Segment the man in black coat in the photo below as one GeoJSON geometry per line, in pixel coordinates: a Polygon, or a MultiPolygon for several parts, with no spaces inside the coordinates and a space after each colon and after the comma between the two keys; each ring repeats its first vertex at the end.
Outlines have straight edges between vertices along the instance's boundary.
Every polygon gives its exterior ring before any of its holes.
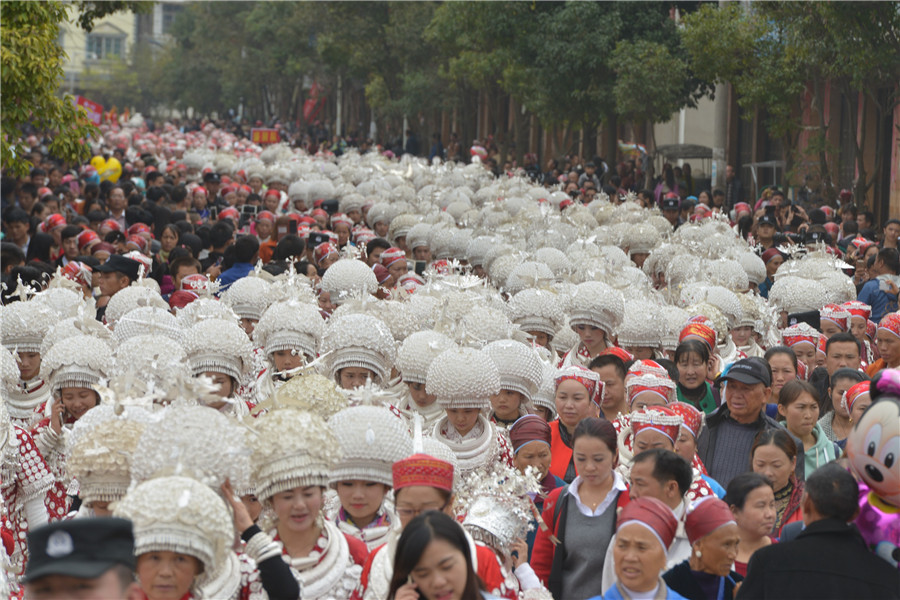
{"type": "Polygon", "coordinates": [[[858,511],[858,486],[851,474],[836,463],[829,463],[815,471],[807,478],[802,503],[805,528],[793,541],[771,545],[757,550],[749,561],[747,575],[738,593],[737,600],[806,599],[900,599],[900,578],[896,569],[870,551],[855,525],[851,523],[858,511]]]}

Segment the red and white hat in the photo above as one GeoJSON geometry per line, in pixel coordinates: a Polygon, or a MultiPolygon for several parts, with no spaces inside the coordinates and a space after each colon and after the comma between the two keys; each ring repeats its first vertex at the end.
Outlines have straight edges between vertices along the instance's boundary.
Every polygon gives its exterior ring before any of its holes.
{"type": "Polygon", "coordinates": [[[717,335],[715,329],[706,324],[698,322],[688,322],[683,328],[679,336],[679,343],[689,339],[697,339],[705,343],[712,353],[716,348],[716,341],[717,335]]]}
{"type": "Polygon", "coordinates": [[[886,314],[877,325],[877,330],[884,330],[889,332],[898,337],[900,337],[900,312],[886,314]]]}
{"type": "Polygon", "coordinates": [[[785,329],[782,333],[782,339],[784,344],[790,347],[803,343],[807,343],[813,346],[818,346],[820,335],[818,331],[805,322],[801,322],[785,329]]]}
{"type": "Polygon", "coordinates": [[[395,263],[402,260],[406,261],[406,255],[404,251],[397,247],[392,247],[383,251],[380,258],[381,264],[386,268],[388,268],[395,263]]]}
{"type": "Polygon", "coordinates": [[[678,438],[679,431],[683,421],[682,417],[674,411],[667,407],[653,406],[631,414],[630,421],[634,439],[642,432],[650,430],[655,431],[664,435],[674,444],[678,438]]]}
{"type": "Polygon", "coordinates": [[[834,304],[827,304],[819,311],[820,315],[820,319],[830,321],[846,332],[849,327],[849,321],[851,314],[845,308],[840,305],[834,304]]]}
{"type": "Polygon", "coordinates": [[[849,414],[852,410],[853,404],[860,398],[870,394],[870,388],[871,382],[867,380],[855,384],[843,393],[841,401],[842,406],[849,414]]]}
{"type": "Polygon", "coordinates": [[[871,306],[862,302],[857,300],[856,300],[846,302],[841,305],[851,316],[851,318],[860,318],[867,322],[870,318],[872,309],[871,306]]]}
{"type": "Polygon", "coordinates": [[[94,230],[86,230],[77,235],[77,240],[79,251],[83,253],[86,250],[88,250],[102,241],[99,236],[94,230]]]}
{"type": "Polygon", "coordinates": [[[702,412],[690,404],[683,402],[675,402],[667,406],[671,411],[680,416],[683,420],[681,427],[687,430],[693,436],[695,440],[699,437],[699,433],[704,420],[704,416],[702,412]]]}
{"type": "Polygon", "coordinates": [[[453,491],[454,468],[452,464],[443,460],[424,454],[415,454],[393,464],[392,469],[393,490],[395,492],[406,487],[417,486],[431,487],[451,492],[453,491]]]}

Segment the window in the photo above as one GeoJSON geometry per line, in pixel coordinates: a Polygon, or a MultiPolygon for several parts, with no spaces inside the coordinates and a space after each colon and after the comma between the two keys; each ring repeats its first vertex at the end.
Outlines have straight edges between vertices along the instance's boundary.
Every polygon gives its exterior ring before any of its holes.
{"type": "Polygon", "coordinates": [[[86,39],[86,51],[88,60],[95,60],[117,58],[123,57],[123,50],[125,35],[114,36],[110,35],[89,34],[86,39]]]}

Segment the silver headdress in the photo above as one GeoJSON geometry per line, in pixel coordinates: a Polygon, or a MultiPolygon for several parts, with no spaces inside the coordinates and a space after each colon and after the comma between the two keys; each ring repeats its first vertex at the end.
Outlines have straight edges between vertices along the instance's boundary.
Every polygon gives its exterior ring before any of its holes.
{"type": "Polygon", "coordinates": [[[241,318],[259,320],[264,312],[272,301],[272,287],[270,283],[261,277],[248,276],[237,280],[220,296],[220,300],[228,306],[241,318]]]}
{"type": "Polygon", "coordinates": [[[490,357],[483,352],[469,348],[454,348],[441,353],[432,363],[427,371],[426,386],[427,393],[436,396],[437,401],[443,408],[475,408],[484,409],[489,406],[490,397],[500,392],[500,376],[496,365],[490,357]]]}
{"type": "Polygon", "coordinates": [[[340,445],[324,421],[318,416],[312,413],[285,408],[276,410],[260,417],[255,423],[255,435],[250,439],[253,482],[259,498],[264,501],[271,499],[275,494],[297,487],[319,486],[324,487],[328,485],[330,473],[341,456],[340,445]]]}
{"type": "Polygon", "coordinates": [[[201,585],[216,571],[216,567],[226,561],[234,536],[231,514],[223,499],[207,486],[187,477],[169,476],[147,481],[134,488],[115,507],[113,514],[133,521],[136,556],[155,551],[169,551],[196,557],[203,565],[203,572],[195,578],[194,587],[201,585]]]}
{"type": "Polygon", "coordinates": [[[342,259],[329,266],[321,280],[321,287],[323,291],[329,292],[333,303],[338,305],[349,300],[359,298],[365,298],[374,293],[378,287],[377,279],[373,271],[362,260],[342,259]]]}
{"type": "Polygon", "coordinates": [[[403,381],[422,384],[426,383],[426,377],[427,371],[433,360],[441,353],[454,347],[454,342],[447,336],[431,330],[415,332],[405,339],[398,350],[395,366],[400,372],[403,381]]]}
{"type": "Polygon", "coordinates": [[[512,340],[500,340],[488,344],[483,350],[494,362],[498,369],[501,388],[518,392],[524,396],[526,403],[530,404],[540,385],[543,373],[541,361],[534,349],[523,343],[512,340]]]}
{"type": "Polygon", "coordinates": [[[339,481],[355,480],[374,481],[392,487],[392,464],[412,454],[413,443],[405,422],[388,408],[379,406],[356,406],[342,410],[331,418],[328,423],[341,448],[341,458],[331,471],[329,484],[334,488],[339,481]]]}
{"type": "Polygon", "coordinates": [[[288,300],[275,303],[268,307],[254,328],[253,339],[264,351],[267,357],[280,350],[298,350],[310,361],[315,359],[325,328],[325,323],[317,307],[295,300],[288,300]]]}
{"type": "Polygon", "coordinates": [[[333,318],[328,322],[323,343],[323,352],[330,353],[329,362],[332,377],[337,377],[339,370],[346,367],[359,367],[371,370],[381,382],[385,382],[390,374],[396,354],[396,345],[389,329],[381,320],[366,314],[351,314],[333,318]]]}
{"type": "Polygon", "coordinates": [[[50,381],[51,393],[58,393],[62,388],[73,387],[94,389],[101,381],[107,379],[114,365],[111,348],[103,341],[90,335],[79,335],[66,338],[56,343],[42,359],[41,368],[41,377],[50,381]]]}
{"type": "Polygon", "coordinates": [[[583,324],[598,327],[609,335],[617,329],[624,315],[624,300],[620,292],[599,281],[588,281],[578,285],[573,295],[569,318],[570,327],[583,324]]]}
{"type": "Polygon", "coordinates": [[[45,304],[31,301],[18,301],[4,306],[0,312],[0,332],[2,332],[2,345],[9,350],[15,352],[40,352],[42,340],[58,319],[56,313],[45,304]]]}
{"type": "Polygon", "coordinates": [[[559,300],[559,295],[552,290],[534,289],[525,289],[514,295],[509,301],[510,317],[513,322],[526,332],[538,331],[552,337],[563,324],[564,316],[559,300]]]}
{"type": "Polygon", "coordinates": [[[249,488],[249,451],[245,437],[247,432],[238,422],[218,411],[205,406],[183,406],[171,405],[156,413],[155,421],[147,424],[136,446],[131,472],[133,480],[138,483],[157,477],[169,475],[186,475],[216,489],[228,478],[236,490],[249,488]]]}
{"type": "Polygon", "coordinates": [[[535,516],[535,511],[531,498],[542,490],[540,484],[529,467],[528,473],[524,474],[501,464],[496,464],[487,472],[477,472],[469,476],[463,486],[465,490],[458,498],[458,504],[465,505],[463,526],[475,540],[482,542],[503,557],[509,557],[513,543],[520,538],[524,539],[535,516]]]}
{"type": "Polygon", "coordinates": [[[252,365],[252,346],[243,329],[233,321],[209,319],[199,322],[184,333],[184,347],[194,376],[209,372],[223,373],[239,381],[252,365]]]}
{"type": "Polygon", "coordinates": [[[158,292],[143,285],[134,284],[117,292],[109,301],[105,314],[106,321],[110,327],[114,328],[118,320],[133,309],[140,307],[156,307],[165,311],[169,311],[169,306],[162,298],[158,292]]]}
{"type": "Polygon", "coordinates": [[[161,308],[149,306],[143,306],[131,310],[117,320],[113,335],[117,342],[121,343],[133,337],[145,335],[156,336],[164,336],[175,341],[181,341],[182,331],[175,316],[168,311],[161,308]]]}

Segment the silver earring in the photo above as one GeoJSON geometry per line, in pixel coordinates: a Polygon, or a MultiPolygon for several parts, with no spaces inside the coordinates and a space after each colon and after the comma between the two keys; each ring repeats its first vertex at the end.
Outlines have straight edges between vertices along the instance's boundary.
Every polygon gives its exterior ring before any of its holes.
{"type": "Polygon", "coordinates": [[[695,556],[698,558],[701,558],[702,556],[702,554],[700,550],[696,550],[695,552],[695,556]]]}

